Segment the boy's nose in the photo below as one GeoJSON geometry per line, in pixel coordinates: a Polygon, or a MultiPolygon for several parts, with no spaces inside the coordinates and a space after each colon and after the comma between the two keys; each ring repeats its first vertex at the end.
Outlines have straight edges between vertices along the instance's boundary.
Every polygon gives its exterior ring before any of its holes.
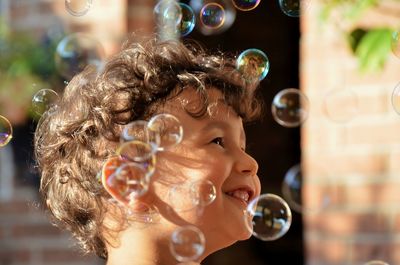
{"type": "Polygon", "coordinates": [[[240,152],[237,158],[236,165],[236,169],[239,173],[253,176],[257,174],[258,170],[258,164],[255,159],[244,151],[242,150],[240,150],[240,152]]]}

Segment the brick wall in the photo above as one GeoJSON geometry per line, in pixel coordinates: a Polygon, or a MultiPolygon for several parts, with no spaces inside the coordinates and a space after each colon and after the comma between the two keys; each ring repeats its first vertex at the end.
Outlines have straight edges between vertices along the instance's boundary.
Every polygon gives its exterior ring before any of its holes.
{"type": "MultiPolygon", "coordinates": [[[[104,264],[103,261],[93,256],[83,257],[76,248],[70,234],[63,232],[51,225],[47,217],[38,205],[37,186],[26,184],[34,182],[31,180],[20,182],[15,166],[10,166],[12,162],[13,152],[31,152],[31,150],[12,150],[13,141],[8,145],[0,149],[0,265],[95,265],[104,264]]],[[[140,29],[142,34],[151,33],[153,29],[152,10],[153,6],[152,1],[146,0],[139,1],[113,0],[94,0],[93,5],[89,12],[83,17],[75,17],[66,12],[63,1],[43,0],[1,0],[0,10],[11,30],[18,32],[27,32],[38,39],[50,31],[62,31],[66,33],[81,32],[91,33],[102,43],[108,56],[117,51],[128,32],[140,29]]],[[[13,142],[21,140],[16,137],[13,142]]]]}
{"type": "MultiPolygon", "coordinates": [[[[358,70],[357,63],[339,29],[353,27],[357,25],[388,25],[399,24],[400,20],[380,13],[370,12],[353,24],[346,24],[332,20],[323,25],[318,19],[321,1],[312,1],[301,19],[301,88],[307,95],[310,100],[310,115],[302,130],[302,162],[305,179],[305,193],[303,197],[306,209],[312,209],[303,213],[305,228],[306,250],[307,264],[318,265],[332,265],[363,264],[371,260],[381,260],[391,264],[400,264],[400,180],[399,176],[400,162],[400,116],[396,114],[391,105],[391,93],[400,79],[399,75],[400,59],[392,54],[384,70],[378,73],[361,74],[358,70]],[[317,201],[329,197],[329,203],[325,208],[317,201]]],[[[400,9],[398,1],[392,8],[400,9]]]]}

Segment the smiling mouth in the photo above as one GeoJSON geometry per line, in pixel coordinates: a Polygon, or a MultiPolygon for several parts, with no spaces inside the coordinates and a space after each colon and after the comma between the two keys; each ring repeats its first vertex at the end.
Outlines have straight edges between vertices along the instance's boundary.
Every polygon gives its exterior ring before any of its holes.
{"type": "Polygon", "coordinates": [[[239,188],[241,189],[237,189],[224,193],[227,195],[231,197],[240,201],[241,201],[247,205],[248,205],[249,202],[253,195],[253,192],[250,190],[243,188],[239,188]]]}

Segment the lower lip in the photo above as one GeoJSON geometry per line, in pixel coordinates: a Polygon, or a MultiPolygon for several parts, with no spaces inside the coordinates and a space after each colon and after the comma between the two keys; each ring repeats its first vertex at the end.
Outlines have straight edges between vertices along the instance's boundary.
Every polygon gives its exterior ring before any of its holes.
{"type": "Polygon", "coordinates": [[[241,205],[247,208],[248,203],[245,201],[239,198],[226,194],[226,196],[228,196],[230,198],[234,199],[236,201],[241,203],[241,205]]]}

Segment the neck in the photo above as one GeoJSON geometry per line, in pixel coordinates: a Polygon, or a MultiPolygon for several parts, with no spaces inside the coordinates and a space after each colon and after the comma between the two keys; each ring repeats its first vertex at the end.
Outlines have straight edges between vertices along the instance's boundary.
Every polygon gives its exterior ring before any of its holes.
{"type": "Polygon", "coordinates": [[[108,258],[107,265],[175,265],[179,263],[172,255],[169,248],[169,235],[167,235],[161,230],[157,229],[157,225],[149,225],[143,228],[129,228],[120,234],[119,242],[117,242],[108,247],[108,258]]]}

